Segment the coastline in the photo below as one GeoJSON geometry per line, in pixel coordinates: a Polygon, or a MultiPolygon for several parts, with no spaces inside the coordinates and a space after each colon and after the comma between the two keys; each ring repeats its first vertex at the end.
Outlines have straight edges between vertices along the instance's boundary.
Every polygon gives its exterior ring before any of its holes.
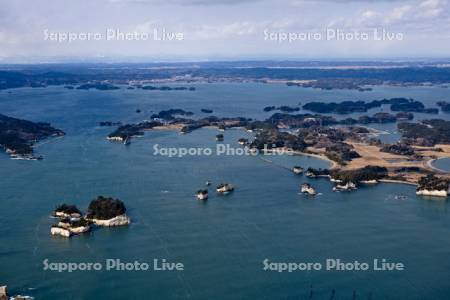
{"type": "Polygon", "coordinates": [[[309,153],[297,151],[294,151],[294,154],[297,155],[307,156],[312,157],[323,160],[329,162],[331,166],[330,167],[329,169],[337,169],[339,166],[340,165],[336,162],[330,159],[324,155],[309,153]]]}
{"type": "Polygon", "coordinates": [[[413,182],[397,180],[389,179],[381,179],[377,181],[380,181],[378,182],[386,183],[403,184],[415,186],[417,187],[418,185],[417,183],[413,183],[413,182]]]}
{"type": "Polygon", "coordinates": [[[427,161],[426,160],[425,166],[429,168],[433,171],[438,172],[441,174],[450,174],[450,171],[447,171],[440,169],[433,165],[434,162],[443,158],[439,158],[435,159],[431,159],[427,161]]]}

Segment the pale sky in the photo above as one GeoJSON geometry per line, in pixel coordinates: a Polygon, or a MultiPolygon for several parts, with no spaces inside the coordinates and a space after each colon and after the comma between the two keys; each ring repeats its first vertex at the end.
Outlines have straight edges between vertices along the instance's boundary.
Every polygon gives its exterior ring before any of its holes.
{"type": "Polygon", "coordinates": [[[356,59],[450,57],[450,6],[447,0],[376,1],[372,0],[319,0],[313,1],[297,0],[97,0],[0,0],[0,62],[62,61],[70,58],[92,60],[105,57],[120,61],[126,61],[132,58],[150,61],[245,59],[356,59]],[[147,34],[147,40],[131,40],[125,41],[107,40],[97,35],[98,40],[63,42],[51,41],[45,33],[60,34],[71,33],[79,37],[86,33],[106,35],[107,28],[117,29],[121,32],[147,34]],[[336,32],[355,34],[363,32],[370,33],[369,40],[344,40],[326,39],[326,29],[336,32]],[[308,34],[321,33],[322,38],[287,42],[268,39],[267,33],[273,36],[289,33],[304,37],[308,34]],[[181,34],[183,40],[169,41],[154,41],[154,29],[161,36],[163,28],[167,32],[181,34]],[[396,34],[394,40],[374,40],[372,31],[376,28],[379,34],[383,31],[396,34]]]}

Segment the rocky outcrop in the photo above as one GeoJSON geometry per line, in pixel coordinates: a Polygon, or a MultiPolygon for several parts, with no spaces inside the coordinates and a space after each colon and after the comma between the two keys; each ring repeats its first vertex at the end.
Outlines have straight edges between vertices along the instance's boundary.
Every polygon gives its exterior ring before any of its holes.
{"type": "Polygon", "coordinates": [[[69,230],[72,234],[79,234],[87,232],[91,229],[88,221],[83,218],[75,220],[71,219],[67,219],[60,221],[57,225],[57,227],[62,228],[69,230]]]}
{"type": "Polygon", "coordinates": [[[355,190],[357,189],[356,184],[355,184],[352,182],[348,182],[345,184],[340,183],[336,185],[333,189],[333,191],[350,191],[355,190]]]}
{"type": "Polygon", "coordinates": [[[56,225],[51,227],[51,234],[53,235],[57,235],[65,237],[71,237],[72,234],[70,230],[66,228],[60,227],[56,225]]]}
{"type": "Polygon", "coordinates": [[[315,189],[309,184],[308,183],[304,183],[303,185],[302,183],[301,189],[301,193],[307,194],[310,195],[316,195],[317,193],[315,189]]]}
{"type": "Polygon", "coordinates": [[[372,180],[361,180],[360,183],[365,184],[377,184],[378,182],[378,180],[374,179],[372,180]]]}
{"type": "Polygon", "coordinates": [[[97,225],[102,226],[116,226],[127,225],[130,223],[130,219],[126,215],[126,209],[124,203],[118,199],[114,199],[109,197],[98,196],[97,198],[91,201],[88,208],[88,212],[86,218],[91,221],[97,225]]]}
{"type": "Polygon", "coordinates": [[[82,214],[80,210],[74,205],[63,204],[56,207],[56,208],[53,214],[55,217],[60,218],[80,218],[82,214]]]}
{"type": "Polygon", "coordinates": [[[447,197],[448,195],[448,191],[444,190],[432,190],[425,189],[421,190],[417,190],[416,193],[417,195],[426,196],[432,196],[443,197],[447,197]]]}
{"type": "Polygon", "coordinates": [[[416,195],[427,196],[447,197],[449,192],[449,188],[450,184],[448,180],[443,178],[440,178],[432,174],[420,178],[419,182],[419,186],[416,191],[416,195]]]}
{"type": "Polygon", "coordinates": [[[0,286],[0,300],[6,300],[10,299],[8,297],[7,290],[7,286],[0,286]]]}
{"type": "Polygon", "coordinates": [[[125,206],[121,200],[100,196],[90,202],[86,216],[81,217],[82,213],[73,205],[68,205],[64,204],[57,207],[52,215],[60,219],[58,223],[51,228],[51,234],[65,237],[69,237],[91,231],[92,224],[99,226],[111,227],[116,226],[122,226],[130,224],[130,218],[125,214],[126,210],[125,206]]]}
{"type": "Polygon", "coordinates": [[[122,215],[117,216],[110,219],[105,220],[99,219],[91,219],[91,221],[95,224],[99,226],[111,227],[118,226],[123,226],[128,225],[131,223],[130,219],[126,214],[122,214],[122,215]]]}

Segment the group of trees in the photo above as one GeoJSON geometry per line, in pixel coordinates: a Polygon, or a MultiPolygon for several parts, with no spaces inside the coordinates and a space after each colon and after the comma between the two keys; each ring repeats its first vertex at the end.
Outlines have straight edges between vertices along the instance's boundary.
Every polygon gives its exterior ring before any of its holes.
{"type": "Polygon", "coordinates": [[[419,184],[418,190],[443,190],[448,191],[449,187],[449,180],[447,179],[440,178],[434,175],[434,174],[430,174],[428,175],[420,178],[418,184],[419,182],[419,184]]]}
{"type": "Polygon", "coordinates": [[[97,198],[91,201],[88,207],[87,218],[92,219],[108,220],[125,213],[126,209],[124,204],[121,200],[108,197],[98,196],[97,198]]]}
{"type": "Polygon", "coordinates": [[[335,171],[331,174],[332,178],[340,180],[345,183],[349,182],[358,183],[362,181],[378,180],[384,178],[388,175],[388,171],[386,167],[372,166],[366,166],[366,167],[354,170],[345,170],[335,171]]]}
{"type": "Polygon", "coordinates": [[[402,135],[406,140],[411,140],[413,143],[426,146],[433,146],[436,144],[450,144],[450,121],[447,121],[439,119],[434,119],[430,120],[425,120],[420,123],[401,123],[397,125],[402,135]]]}
{"type": "Polygon", "coordinates": [[[24,155],[31,155],[33,152],[32,145],[38,140],[53,136],[64,135],[64,132],[58,129],[54,128],[48,123],[36,123],[29,121],[10,117],[0,114],[0,146],[12,150],[15,154],[24,155]]]}

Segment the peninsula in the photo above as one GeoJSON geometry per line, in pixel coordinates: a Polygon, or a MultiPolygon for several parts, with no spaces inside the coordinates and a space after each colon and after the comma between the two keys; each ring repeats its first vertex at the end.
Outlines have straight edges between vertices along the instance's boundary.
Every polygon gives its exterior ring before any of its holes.
{"type": "Polygon", "coordinates": [[[42,159],[42,156],[34,156],[33,146],[39,141],[43,140],[50,137],[58,137],[66,135],[62,130],[54,128],[48,123],[37,122],[37,123],[7,116],[0,114],[0,144],[10,156],[13,159],[24,159],[31,160],[42,159]]]}

